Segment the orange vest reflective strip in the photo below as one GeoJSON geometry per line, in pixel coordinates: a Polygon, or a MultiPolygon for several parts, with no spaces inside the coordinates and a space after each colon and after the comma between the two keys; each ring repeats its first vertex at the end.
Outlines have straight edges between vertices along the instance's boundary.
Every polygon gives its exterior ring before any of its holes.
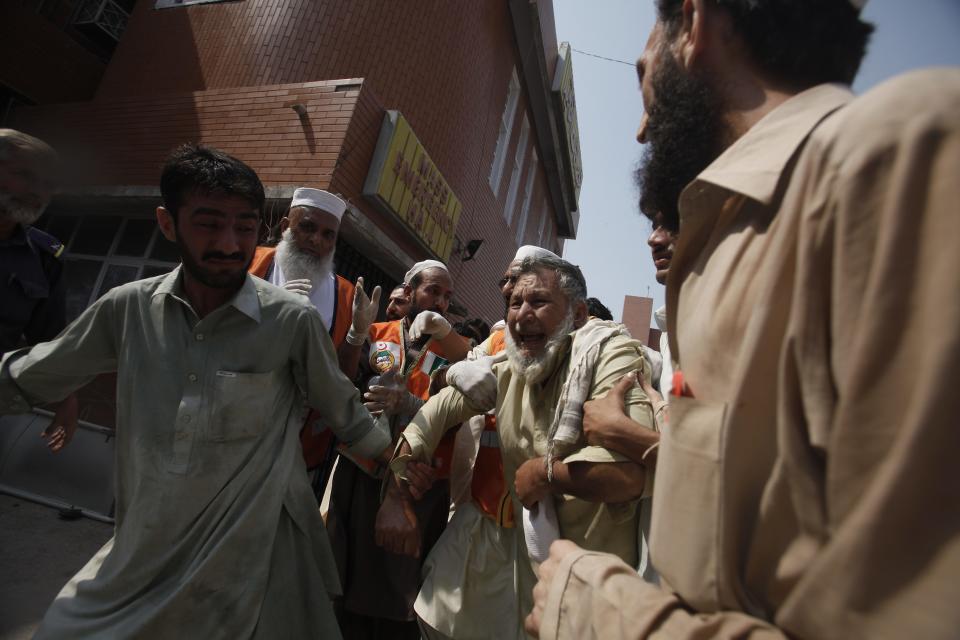
{"type": "Polygon", "coordinates": [[[352,306],[355,286],[347,280],[338,275],[336,277],[336,288],[333,326],[331,332],[331,337],[335,348],[338,348],[344,341],[352,320],[352,306]]]}
{"type": "MultiPolygon", "coordinates": [[[[499,445],[499,438],[496,428],[496,417],[489,415],[485,417],[485,425],[475,463],[471,491],[474,503],[484,514],[492,519],[500,526],[511,528],[515,526],[515,521],[512,500],[504,482],[502,454],[499,445]]],[[[505,349],[505,335],[503,329],[491,334],[488,355],[495,355],[505,349]]]]}

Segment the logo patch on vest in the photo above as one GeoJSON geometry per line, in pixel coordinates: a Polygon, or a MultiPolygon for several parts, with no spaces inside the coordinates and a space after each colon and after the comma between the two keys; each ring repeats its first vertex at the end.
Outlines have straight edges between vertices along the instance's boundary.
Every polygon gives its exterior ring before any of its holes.
{"type": "Polygon", "coordinates": [[[375,350],[371,358],[372,367],[382,374],[398,365],[398,360],[397,356],[391,348],[391,344],[383,341],[378,341],[375,346],[375,350]]]}

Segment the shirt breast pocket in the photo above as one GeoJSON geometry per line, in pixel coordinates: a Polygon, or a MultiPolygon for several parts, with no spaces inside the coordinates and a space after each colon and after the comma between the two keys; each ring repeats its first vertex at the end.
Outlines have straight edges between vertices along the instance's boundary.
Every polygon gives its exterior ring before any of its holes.
{"type": "Polygon", "coordinates": [[[720,543],[720,501],[722,493],[720,452],[726,409],[725,403],[703,402],[692,398],[671,396],[669,405],[670,423],[663,431],[657,464],[653,502],[653,521],[651,535],[651,551],[654,564],[675,591],[682,593],[694,607],[714,607],[719,597],[717,578],[720,561],[717,554],[720,543]],[[673,549],[683,549],[682,555],[673,549]]]}
{"type": "Polygon", "coordinates": [[[265,430],[277,395],[276,382],[277,372],[255,373],[246,373],[220,370],[214,375],[212,411],[210,422],[209,439],[215,441],[230,441],[257,437],[265,430]]]}

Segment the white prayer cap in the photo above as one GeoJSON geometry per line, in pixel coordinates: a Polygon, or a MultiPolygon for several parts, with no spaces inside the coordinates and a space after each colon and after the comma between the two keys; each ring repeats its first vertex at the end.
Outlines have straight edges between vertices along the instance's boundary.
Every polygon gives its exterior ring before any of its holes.
{"type": "Polygon", "coordinates": [[[404,275],[404,283],[409,284],[414,277],[419,273],[427,269],[434,268],[438,268],[443,270],[450,274],[445,264],[436,260],[424,260],[413,265],[413,267],[404,275]]]}
{"type": "Polygon", "coordinates": [[[346,203],[339,197],[326,191],[318,189],[305,187],[302,187],[295,190],[290,206],[291,209],[300,206],[304,206],[316,208],[333,215],[340,221],[346,209],[346,203]]]}
{"type": "Polygon", "coordinates": [[[525,259],[530,258],[541,258],[546,257],[559,259],[559,256],[549,250],[533,245],[524,245],[519,248],[512,262],[521,262],[525,259]]]}

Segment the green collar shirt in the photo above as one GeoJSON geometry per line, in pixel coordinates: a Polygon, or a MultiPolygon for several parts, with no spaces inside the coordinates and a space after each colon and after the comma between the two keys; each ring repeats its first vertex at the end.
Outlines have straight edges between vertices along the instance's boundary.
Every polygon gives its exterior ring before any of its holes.
{"type": "Polygon", "coordinates": [[[357,454],[373,458],[389,445],[389,435],[377,429],[354,387],[339,371],[333,345],[318,313],[303,299],[249,275],[233,299],[200,319],[184,296],[180,267],[169,274],[116,287],[100,299],[53,341],[7,354],[0,366],[0,406],[6,414],[19,412],[34,404],[59,400],[102,373],[117,371],[116,536],[64,587],[47,613],[37,637],[168,637],[187,625],[194,637],[307,637],[335,628],[326,592],[339,593],[335,567],[302,460],[298,435],[307,405],[320,410],[325,423],[357,454]]]}

